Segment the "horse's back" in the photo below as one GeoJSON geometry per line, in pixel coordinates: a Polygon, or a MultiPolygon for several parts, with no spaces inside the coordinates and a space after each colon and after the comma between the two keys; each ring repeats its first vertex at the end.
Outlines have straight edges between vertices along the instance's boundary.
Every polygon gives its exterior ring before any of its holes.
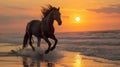
{"type": "Polygon", "coordinates": [[[33,20],[29,22],[27,26],[29,27],[28,31],[33,35],[37,36],[37,37],[41,35],[41,21],[39,20],[33,20]]]}
{"type": "Polygon", "coordinates": [[[28,24],[32,25],[37,24],[41,24],[41,21],[39,20],[31,20],[28,24]]]}

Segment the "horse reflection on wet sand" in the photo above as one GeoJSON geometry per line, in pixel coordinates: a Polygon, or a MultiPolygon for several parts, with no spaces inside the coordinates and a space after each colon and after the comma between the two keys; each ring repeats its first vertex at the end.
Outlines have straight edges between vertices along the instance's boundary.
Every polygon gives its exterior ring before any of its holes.
{"type": "Polygon", "coordinates": [[[50,53],[48,52],[54,50],[58,41],[54,34],[55,30],[53,24],[54,24],[54,20],[55,20],[59,23],[57,24],[60,25],[62,24],[61,15],[59,11],[61,9],[59,8],[54,7],[50,5],[49,4],[48,8],[44,8],[44,6],[42,10],[43,17],[41,21],[39,20],[33,20],[28,23],[26,28],[26,32],[24,36],[23,45],[23,49],[26,47],[28,42],[29,42],[29,43],[32,48],[34,52],[35,50],[34,46],[33,48],[32,40],[32,36],[33,34],[36,38],[37,37],[38,42],[37,43],[37,47],[40,47],[40,42],[42,37],[48,44],[48,48],[45,52],[45,54],[50,53]],[[50,38],[54,40],[55,42],[53,46],[54,47],[51,47],[51,43],[48,38],[50,38]]]}
{"type": "MultiPolygon", "coordinates": [[[[28,59],[31,59],[27,57],[23,57],[23,67],[41,67],[41,61],[40,60],[36,60],[36,61],[31,60],[31,63],[30,60],[28,62],[28,59]]],[[[55,67],[55,64],[51,62],[46,62],[46,67],[55,67]]]]}

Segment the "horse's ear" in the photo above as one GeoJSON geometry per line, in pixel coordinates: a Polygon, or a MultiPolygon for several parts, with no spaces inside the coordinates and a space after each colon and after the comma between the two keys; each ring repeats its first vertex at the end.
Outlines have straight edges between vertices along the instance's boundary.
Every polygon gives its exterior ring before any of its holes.
{"type": "Polygon", "coordinates": [[[58,10],[60,10],[60,7],[58,7],[58,10]]]}

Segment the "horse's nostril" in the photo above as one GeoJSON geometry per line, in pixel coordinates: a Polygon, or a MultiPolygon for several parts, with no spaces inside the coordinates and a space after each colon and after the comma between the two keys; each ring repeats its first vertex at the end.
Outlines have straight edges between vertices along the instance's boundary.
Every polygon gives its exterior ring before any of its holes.
{"type": "Polygon", "coordinates": [[[59,25],[63,24],[61,23],[60,21],[59,25]]]}

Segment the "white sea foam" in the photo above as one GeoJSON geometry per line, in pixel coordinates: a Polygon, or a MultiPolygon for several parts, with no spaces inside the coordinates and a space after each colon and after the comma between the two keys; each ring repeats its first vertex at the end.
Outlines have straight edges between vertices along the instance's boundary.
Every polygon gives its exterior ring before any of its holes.
{"type": "MultiPolygon", "coordinates": [[[[120,47],[120,31],[103,31],[99,32],[87,32],[71,33],[62,33],[56,34],[57,39],[58,37],[58,42],[56,50],[57,49],[64,50],[68,51],[81,52],[81,53],[86,55],[99,57],[112,60],[120,60],[120,49],[119,51],[120,47]]],[[[19,45],[17,44],[21,45],[23,40],[23,35],[13,35],[15,34],[9,35],[1,34],[0,37],[0,42],[3,43],[11,43],[15,44],[19,45]]],[[[36,48],[37,52],[40,53],[44,53],[44,50],[39,50],[41,49],[36,48]]],[[[41,45],[46,44],[48,43],[43,42],[45,41],[43,39],[41,45]]],[[[53,55],[50,56],[54,56],[54,53],[53,51],[52,53],[49,54],[52,54],[53,52],[53,55]]],[[[32,51],[28,52],[26,53],[32,53],[30,52],[32,51]]],[[[35,42],[34,44],[36,44],[35,42]]],[[[56,51],[55,53],[57,53],[56,51]]],[[[33,53],[32,55],[34,55],[33,53]]]]}

